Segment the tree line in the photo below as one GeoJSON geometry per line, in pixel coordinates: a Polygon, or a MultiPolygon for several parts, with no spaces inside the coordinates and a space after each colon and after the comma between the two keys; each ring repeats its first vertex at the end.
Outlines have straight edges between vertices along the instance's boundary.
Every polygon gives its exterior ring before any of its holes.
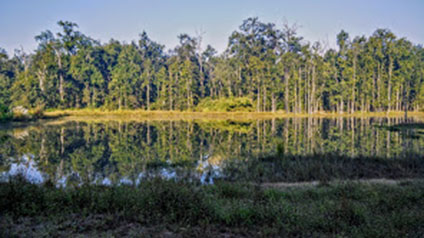
{"type": "Polygon", "coordinates": [[[351,37],[343,29],[337,36],[338,49],[329,49],[321,42],[309,43],[298,35],[296,25],[283,24],[281,28],[272,23],[265,23],[256,18],[248,18],[230,35],[226,50],[220,54],[211,46],[202,47],[202,35],[193,36],[182,34],[178,36],[179,44],[173,49],[166,52],[164,46],[150,39],[146,32],[141,33],[138,40],[127,43],[114,40],[102,44],[79,31],[76,23],[59,20],[60,32],[45,31],[35,37],[39,47],[30,55],[21,50],[15,50],[14,57],[10,57],[0,48],[0,103],[10,107],[17,106],[51,108],[94,108],[117,109],[173,110],[197,110],[196,106],[204,100],[218,100],[244,97],[249,100],[253,109],[257,111],[281,111],[299,113],[314,113],[320,111],[346,113],[377,111],[421,110],[424,106],[424,50],[422,46],[414,44],[405,38],[399,38],[388,29],[378,29],[369,37],[363,36],[351,37]]]}

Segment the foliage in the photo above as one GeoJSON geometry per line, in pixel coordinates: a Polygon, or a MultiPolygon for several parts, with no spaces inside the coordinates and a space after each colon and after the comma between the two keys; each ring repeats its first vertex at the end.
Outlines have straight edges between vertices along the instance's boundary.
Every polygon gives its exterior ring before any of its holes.
{"type": "Polygon", "coordinates": [[[29,111],[29,113],[33,119],[40,119],[44,117],[44,111],[43,107],[39,106],[37,106],[37,107],[29,111]]]}
{"type": "Polygon", "coordinates": [[[196,108],[196,111],[209,112],[207,111],[226,112],[239,112],[237,111],[248,112],[253,111],[253,107],[252,103],[250,99],[245,97],[238,97],[236,98],[232,97],[228,97],[230,98],[213,99],[209,98],[205,98],[200,101],[196,108]]]}
{"type": "Polygon", "coordinates": [[[127,43],[112,40],[103,44],[90,38],[78,30],[78,24],[65,21],[58,22],[61,31],[54,34],[48,30],[35,37],[38,43],[38,49],[30,55],[18,50],[11,58],[0,48],[0,103],[31,108],[43,105],[46,109],[57,108],[89,108],[126,109],[198,111],[220,110],[225,111],[241,110],[248,111],[255,110],[259,112],[283,110],[287,112],[311,114],[322,111],[343,113],[424,110],[424,50],[422,46],[416,45],[404,38],[400,38],[388,29],[378,29],[370,36],[351,36],[343,30],[336,36],[338,49],[326,49],[320,42],[308,43],[297,33],[296,25],[283,24],[281,28],[272,23],[265,23],[256,18],[247,18],[229,37],[227,49],[220,55],[209,45],[203,49],[201,36],[194,37],[184,34],[178,36],[179,44],[169,52],[164,52],[164,46],[150,39],[146,32],[142,32],[137,40],[127,43]],[[233,109],[233,100],[243,104],[248,101],[253,105],[233,109]]]}
{"type": "Polygon", "coordinates": [[[8,107],[2,104],[0,104],[0,122],[8,121],[12,119],[13,118],[13,114],[8,107]]]}
{"type": "Polygon", "coordinates": [[[12,109],[11,114],[12,115],[13,115],[10,119],[14,121],[31,121],[46,118],[44,114],[44,111],[42,107],[38,106],[30,110],[28,110],[25,108],[20,106],[12,109]]]}

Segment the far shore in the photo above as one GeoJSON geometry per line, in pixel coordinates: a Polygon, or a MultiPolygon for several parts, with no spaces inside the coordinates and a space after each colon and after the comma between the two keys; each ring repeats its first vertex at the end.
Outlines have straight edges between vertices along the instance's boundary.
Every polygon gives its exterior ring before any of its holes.
{"type": "MultiPolygon", "coordinates": [[[[328,118],[351,117],[363,118],[376,117],[404,117],[404,111],[378,112],[362,112],[348,113],[326,112],[317,112],[312,114],[304,113],[287,113],[283,111],[271,112],[206,112],[184,111],[168,111],[150,110],[152,111],[138,109],[134,110],[113,110],[91,109],[67,109],[65,110],[53,110],[44,112],[44,115],[48,118],[58,118],[60,117],[68,119],[83,120],[90,118],[100,120],[181,120],[204,119],[208,120],[217,119],[243,120],[260,119],[295,118],[306,118],[310,117],[319,118],[328,118]]],[[[408,112],[408,117],[415,117],[424,118],[424,112],[408,112]]]]}

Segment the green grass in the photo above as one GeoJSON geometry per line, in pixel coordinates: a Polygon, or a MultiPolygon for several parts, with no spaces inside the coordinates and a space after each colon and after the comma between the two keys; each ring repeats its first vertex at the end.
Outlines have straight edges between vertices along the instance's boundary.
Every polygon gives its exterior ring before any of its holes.
{"type": "Polygon", "coordinates": [[[20,179],[15,179],[10,182],[0,184],[0,193],[1,237],[24,236],[42,236],[109,235],[122,236],[134,234],[142,234],[159,237],[165,234],[188,236],[216,237],[225,235],[270,237],[275,236],[306,237],[421,237],[424,233],[424,212],[424,182],[406,182],[395,185],[352,183],[340,183],[315,187],[302,187],[280,190],[245,184],[237,184],[221,182],[214,185],[204,186],[197,184],[158,180],[144,182],[137,186],[103,186],[87,185],[77,188],[58,188],[48,185],[32,185],[20,179]]]}

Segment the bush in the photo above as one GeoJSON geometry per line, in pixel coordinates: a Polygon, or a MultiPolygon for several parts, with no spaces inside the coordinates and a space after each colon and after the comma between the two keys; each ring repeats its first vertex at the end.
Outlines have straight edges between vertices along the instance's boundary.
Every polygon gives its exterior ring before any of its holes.
{"type": "Polygon", "coordinates": [[[40,119],[44,117],[44,111],[42,106],[38,106],[30,110],[29,110],[22,106],[17,106],[12,109],[10,113],[10,117],[9,120],[18,121],[30,121],[40,119]]]}
{"type": "Polygon", "coordinates": [[[44,110],[42,106],[37,106],[37,107],[31,110],[30,110],[29,114],[31,115],[32,119],[39,119],[43,118],[44,114],[44,110]]]}
{"type": "Polygon", "coordinates": [[[231,98],[226,98],[216,99],[206,98],[200,101],[196,108],[196,111],[207,112],[213,111],[220,112],[250,112],[254,110],[252,102],[249,98],[245,97],[229,97],[231,98]]]}
{"type": "Polygon", "coordinates": [[[12,109],[13,115],[13,120],[16,121],[27,121],[31,119],[29,113],[28,109],[22,106],[17,106],[12,109]]]}
{"type": "Polygon", "coordinates": [[[8,121],[12,119],[13,115],[14,114],[10,111],[8,107],[2,104],[0,104],[0,122],[8,121]]]}

